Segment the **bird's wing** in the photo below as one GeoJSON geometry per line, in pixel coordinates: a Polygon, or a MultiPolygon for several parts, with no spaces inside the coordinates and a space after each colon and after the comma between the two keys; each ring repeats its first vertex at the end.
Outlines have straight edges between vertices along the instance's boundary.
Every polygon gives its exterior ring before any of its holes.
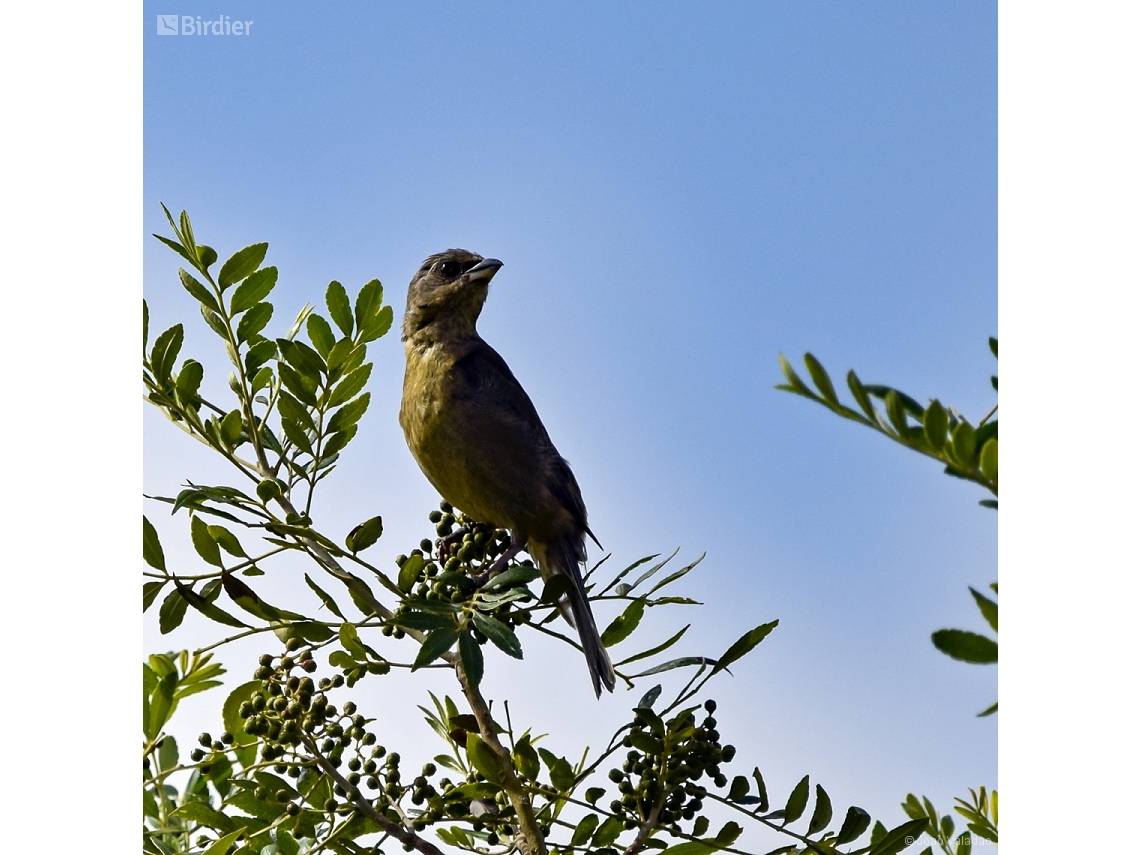
{"type": "Polygon", "coordinates": [[[469,351],[455,363],[455,368],[462,382],[456,393],[486,406],[488,410],[505,420],[515,421],[544,444],[553,447],[548,435],[531,400],[502,357],[489,345],[480,339],[474,343],[469,351]]]}
{"type": "Polygon", "coordinates": [[[539,459],[530,464],[547,472],[546,486],[583,530],[587,530],[585,508],[578,485],[567,463],[557,452],[531,400],[502,357],[489,345],[480,339],[454,365],[460,382],[455,391],[463,403],[468,419],[493,432],[500,441],[522,453],[536,455],[539,459]]]}

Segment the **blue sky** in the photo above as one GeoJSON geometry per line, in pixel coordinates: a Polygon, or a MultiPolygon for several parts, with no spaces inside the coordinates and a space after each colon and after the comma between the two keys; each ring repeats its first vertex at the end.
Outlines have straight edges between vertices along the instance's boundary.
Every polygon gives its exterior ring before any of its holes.
{"type": "MultiPolygon", "coordinates": [[[[807,772],[839,801],[861,804],[890,822],[907,791],[925,792],[944,809],[969,786],[997,784],[996,720],[974,717],[996,694],[996,671],[949,661],[930,646],[929,632],[944,627],[983,628],[967,591],[996,579],[997,515],[976,505],[982,491],[943,476],[936,465],[800,399],[776,391],[778,353],[814,352],[837,378],[854,366],[865,381],[895,384],[921,401],[936,396],[976,419],[993,404],[986,337],[997,332],[997,4],[729,4],[585,5],[567,10],[524,4],[195,4],[194,15],[256,21],[248,37],[158,37],[154,19],[174,7],[145,3],[144,270],[154,327],[187,320],[187,348],[203,355],[215,342],[176,279],[176,258],[148,235],[166,228],[158,202],[191,212],[198,237],[224,253],[256,240],[270,240],[269,262],[281,268],[277,324],[336,278],[353,288],[377,276],[396,309],[421,258],[453,245],[503,259],[479,328],[524,384],[581,484],[593,527],[618,566],[655,551],[708,558],[681,586],[706,606],[648,624],[646,642],[691,619],[687,652],[717,654],[747,628],[780,617],[781,627],[719,687],[721,729],[784,795],[807,772]]],[[[429,533],[425,515],[438,501],[406,450],[396,420],[404,358],[394,334],[373,346],[372,407],[318,508],[318,523],[338,532],[378,512],[387,531],[374,551],[402,552],[429,533]]],[[[489,687],[567,743],[601,743],[638,697],[621,694],[594,704],[583,667],[565,651],[532,642],[522,666],[489,663],[489,687]]],[[[145,488],[167,494],[181,481],[228,477],[154,413],[146,413],[145,488]]],[[[196,646],[210,629],[191,621],[169,638],[159,636],[147,622],[147,650],[196,646]]],[[[242,681],[257,646],[219,654],[242,681]]],[[[288,598],[306,593],[284,576],[265,578],[288,598]]],[[[186,528],[179,520],[162,528],[170,553],[186,528]]]]}

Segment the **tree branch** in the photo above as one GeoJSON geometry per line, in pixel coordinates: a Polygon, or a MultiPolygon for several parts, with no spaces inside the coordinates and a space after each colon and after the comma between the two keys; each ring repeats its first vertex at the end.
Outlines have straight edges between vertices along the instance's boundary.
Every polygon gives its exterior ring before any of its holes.
{"type": "Polygon", "coordinates": [[[514,807],[519,823],[519,843],[524,855],[546,855],[546,845],[535,815],[529,794],[516,775],[510,753],[499,740],[493,718],[486,702],[476,687],[470,684],[460,662],[455,662],[455,672],[479,727],[481,736],[498,760],[502,786],[514,807]]]}

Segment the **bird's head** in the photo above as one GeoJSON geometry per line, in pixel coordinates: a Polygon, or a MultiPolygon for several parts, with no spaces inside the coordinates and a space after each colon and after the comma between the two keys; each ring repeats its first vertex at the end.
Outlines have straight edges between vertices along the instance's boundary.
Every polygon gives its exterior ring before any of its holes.
{"type": "Polygon", "coordinates": [[[403,322],[402,339],[407,340],[420,331],[434,326],[440,334],[471,334],[488,294],[489,282],[503,264],[496,259],[485,259],[480,255],[461,249],[450,249],[427,258],[413,277],[409,286],[406,311],[403,322]]]}

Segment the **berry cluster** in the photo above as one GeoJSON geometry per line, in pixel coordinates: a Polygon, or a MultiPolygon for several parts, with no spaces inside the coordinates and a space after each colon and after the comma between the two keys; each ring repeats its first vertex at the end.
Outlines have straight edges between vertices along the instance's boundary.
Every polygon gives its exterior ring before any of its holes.
{"type": "MultiPolygon", "coordinates": [[[[510,545],[510,533],[506,530],[471,521],[446,502],[441,502],[440,509],[428,515],[441,539],[435,543],[426,538],[408,555],[398,555],[396,560],[404,590],[409,590],[409,600],[399,607],[394,616],[394,624],[401,614],[416,607],[416,600],[457,604],[469,602],[479,588],[477,578],[486,572],[510,545]]],[[[490,613],[507,625],[516,625],[531,621],[531,611],[514,608],[507,602],[490,613]]],[[[388,624],[381,630],[385,636],[401,638],[406,634],[399,626],[388,624]]],[[[488,640],[476,629],[473,635],[480,644],[488,640]]],[[[534,568],[533,560],[526,559],[520,562],[523,567],[534,568]]]]}
{"type": "Polygon", "coordinates": [[[711,699],[703,705],[708,715],[700,725],[696,725],[695,708],[683,711],[665,724],[651,712],[639,710],[638,720],[621,744],[631,749],[623,766],[609,773],[610,780],[617,784],[621,797],[609,805],[613,813],[624,820],[627,828],[635,828],[657,811],[656,823],[680,834],[680,821],[692,821],[702,809],[707,790],[695,782],[707,774],[718,789],[727,785],[727,778],[720,769],[720,763],[731,761],[735,755],[734,745],[721,746],[714,716],[716,705],[711,699]]]}

